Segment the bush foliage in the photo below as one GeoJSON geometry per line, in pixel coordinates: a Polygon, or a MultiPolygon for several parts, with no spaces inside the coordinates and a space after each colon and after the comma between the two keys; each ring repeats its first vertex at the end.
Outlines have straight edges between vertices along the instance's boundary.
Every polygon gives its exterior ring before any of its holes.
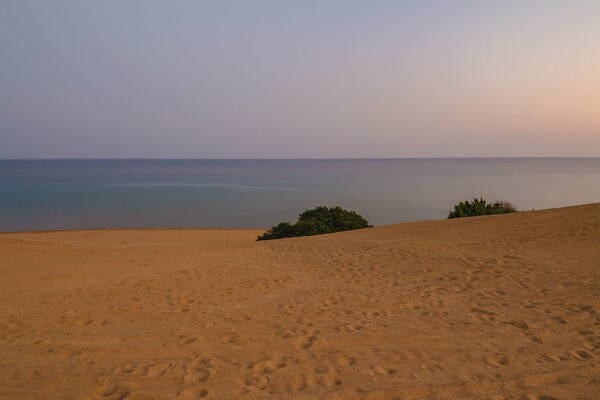
{"type": "Polygon", "coordinates": [[[355,212],[346,210],[338,206],[329,208],[324,206],[320,206],[314,209],[305,211],[299,215],[298,220],[294,225],[287,222],[282,222],[273,227],[264,234],[257,237],[257,240],[266,240],[315,235],[366,228],[371,226],[367,220],[355,212]]]}
{"type": "Polygon", "coordinates": [[[454,210],[450,211],[447,219],[478,216],[499,214],[512,213],[516,212],[517,208],[509,202],[503,201],[497,201],[494,203],[488,203],[482,198],[479,199],[475,198],[472,202],[467,200],[459,203],[454,206],[454,210]]]}

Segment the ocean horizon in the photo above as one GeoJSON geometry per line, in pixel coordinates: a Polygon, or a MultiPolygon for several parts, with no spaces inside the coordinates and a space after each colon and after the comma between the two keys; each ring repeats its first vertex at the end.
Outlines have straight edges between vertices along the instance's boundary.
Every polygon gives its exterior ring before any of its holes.
{"type": "Polygon", "coordinates": [[[406,158],[256,159],[0,159],[0,232],[77,229],[144,228],[267,228],[281,221],[294,221],[301,211],[320,205],[339,206],[357,211],[376,226],[419,220],[444,219],[456,202],[483,196],[487,201],[507,200],[522,210],[541,209],[596,202],[600,201],[600,158],[507,158],[406,158]]]}

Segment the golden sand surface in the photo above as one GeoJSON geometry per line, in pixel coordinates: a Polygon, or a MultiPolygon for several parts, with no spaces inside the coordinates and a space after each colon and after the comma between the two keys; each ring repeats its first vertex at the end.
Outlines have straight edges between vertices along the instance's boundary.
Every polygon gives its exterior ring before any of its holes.
{"type": "Polygon", "coordinates": [[[323,236],[260,242],[253,241],[260,230],[109,230],[13,234],[0,234],[0,399],[268,399],[600,399],[600,204],[589,205],[508,215],[410,223],[323,236]]]}

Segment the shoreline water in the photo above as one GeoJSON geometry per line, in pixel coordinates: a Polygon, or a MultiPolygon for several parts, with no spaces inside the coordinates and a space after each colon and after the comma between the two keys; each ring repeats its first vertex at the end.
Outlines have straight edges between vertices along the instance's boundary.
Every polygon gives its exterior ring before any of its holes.
{"type": "Polygon", "coordinates": [[[530,159],[409,159],[331,160],[104,160],[0,161],[0,231],[113,228],[165,228],[182,227],[237,228],[270,227],[281,221],[294,220],[301,211],[321,205],[341,207],[357,211],[374,225],[382,225],[419,220],[444,218],[456,202],[482,196],[489,201],[508,200],[523,210],[550,208],[597,201],[600,197],[600,159],[530,159]]]}

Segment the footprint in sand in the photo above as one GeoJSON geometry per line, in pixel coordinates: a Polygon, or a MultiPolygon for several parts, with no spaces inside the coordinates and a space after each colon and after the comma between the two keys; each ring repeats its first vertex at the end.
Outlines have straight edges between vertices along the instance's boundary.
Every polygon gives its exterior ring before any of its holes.
{"type": "Polygon", "coordinates": [[[275,335],[275,336],[282,339],[287,339],[293,337],[297,335],[295,331],[288,329],[284,329],[280,331],[275,335]]]}
{"type": "MultiPolygon", "coordinates": [[[[385,376],[392,376],[396,374],[397,370],[393,368],[382,366],[377,366],[373,368],[373,371],[377,374],[385,376]]],[[[421,366],[422,368],[425,366],[421,366]]]]}
{"type": "Polygon", "coordinates": [[[198,337],[194,336],[182,336],[184,337],[179,337],[179,342],[186,345],[190,344],[196,341],[198,337]]]}
{"type": "Polygon", "coordinates": [[[220,339],[220,343],[225,344],[239,344],[241,339],[239,335],[235,333],[231,333],[224,336],[220,339]]]}
{"type": "Polygon", "coordinates": [[[315,335],[304,335],[306,336],[302,336],[295,344],[295,347],[299,349],[304,350],[308,349],[312,346],[316,339],[317,339],[315,335]]]}
{"type": "Polygon", "coordinates": [[[579,330],[578,333],[583,336],[589,336],[594,335],[594,332],[590,330],[579,330]]]}
{"type": "Polygon", "coordinates": [[[269,377],[261,374],[253,373],[245,378],[243,381],[244,387],[244,392],[253,392],[262,390],[268,385],[269,381],[269,377]]]}
{"type": "Polygon", "coordinates": [[[338,364],[343,367],[348,367],[355,364],[356,362],[356,358],[347,355],[341,354],[343,355],[338,355],[335,360],[337,364],[338,364]]]}
{"type": "Polygon", "coordinates": [[[114,372],[116,373],[114,374],[132,374],[138,368],[137,364],[129,363],[128,364],[116,368],[114,372]]]}
{"type": "Polygon", "coordinates": [[[329,371],[329,367],[323,364],[321,365],[316,366],[318,367],[313,368],[313,372],[320,375],[325,374],[329,371]]]}
{"type": "Polygon", "coordinates": [[[188,371],[184,377],[184,382],[189,383],[198,383],[203,382],[207,380],[211,377],[212,371],[211,369],[200,367],[188,367],[188,371]]]}
{"type": "Polygon", "coordinates": [[[591,305],[585,304],[576,304],[574,305],[570,305],[570,308],[576,312],[580,313],[585,312],[590,314],[591,315],[596,315],[597,313],[596,309],[591,305]]]}
{"type": "Polygon", "coordinates": [[[183,379],[187,383],[198,383],[203,382],[216,375],[215,365],[214,360],[211,356],[205,355],[196,358],[185,366],[187,372],[183,379]]]}
{"type": "Polygon", "coordinates": [[[321,378],[321,381],[323,385],[329,387],[333,387],[338,386],[342,384],[342,380],[337,376],[332,374],[328,374],[321,378]]]}
{"type": "Polygon", "coordinates": [[[357,323],[345,324],[342,325],[337,328],[338,330],[344,333],[349,333],[366,329],[366,321],[365,321],[357,323]]]}
{"type": "Polygon", "coordinates": [[[319,386],[332,387],[338,386],[342,384],[342,381],[339,375],[339,370],[335,368],[335,364],[331,364],[327,359],[323,362],[318,364],[311,369],[312,373],[307,376],[304,383],[308,386],[315,387],[319,386]]]}
{"type": "Polygon", "coordinates": [[[323,306],[330,306],[337,305],[339,303],[337,299],[335,298],[329,298],[323,302],[323,306]]]}
{"type": "Polygon", "coordinates": [[[509,364],[509,361],[507,357],[501,354],[497,354],[497,355],[485,357],[484,362],[489,366],[495,368],[499,368],[508,364],[509,364]]]}
{"type": "Polygon", "coordinates": [[[173,364],[165,362],[161,363],[155,364],[147,368],[146,375],[150,377],[159,377],[163,375],[170,369],[173,367],[173,364]]]}
{"type": "Polygon", "coordinates": [[[202,399],[208,397],[209,393],[207,389],[201,386],[195,386],[182,390],[179,394],[175,399],[178,400],[189,400],[202,399]]]}
{"type": "Polygon", "coordinates": [[[570,352],[571,357],[576,360],[581,361],[585,361],[590,359],[594,357],[588,352],[584,350],[574,350],[570,352]]]}
{"type": "Polygon", "coordinates": [[[527,333],[524,335],[526,339],[531,341],[535,343],[542,344],[544,343],[542,339],[535,335],[530,333],[527,333]]]}
{"type": "Polygon", "coordinates": [[[423,370],[433,373],[438,373],[443,372],[443,368],[440,366],[436,364],[423,364],[419,367],[423,370]]]}
{"type": "Polygon", "coordinates": [[[302,391],[307,388],[306,378],[304,375],[300,374],[299,375],[295,375],[292,379],[290,386],[290,389],[292,393],[294,393],[302,391]]]}
{"type": "Polygon", "coordinates": [[[99,398],[109,400],[120,400],[126,398],[131,393],[131,389],[126,385],[119,381],[112,379],[108,379],[103,385],[96,389],[94,395],[89,398],[94,399],[99,398]]]}
{"type": "Polygon", "coordinates": [[[283,360],[276,361],[278,360],[265,360],[267,361],[262,361],[255,364],[252,368],[254,372],[259,373],[269,373],[278,369],[284,368],[287,364],[283,360]]]}
{"type": "Polygon", "coordinates": [[[528,324],[524,321],[520,320],[513,320],[505,322],[508,324],[523,330],[528,330],[529,328],[528,324]]]}

